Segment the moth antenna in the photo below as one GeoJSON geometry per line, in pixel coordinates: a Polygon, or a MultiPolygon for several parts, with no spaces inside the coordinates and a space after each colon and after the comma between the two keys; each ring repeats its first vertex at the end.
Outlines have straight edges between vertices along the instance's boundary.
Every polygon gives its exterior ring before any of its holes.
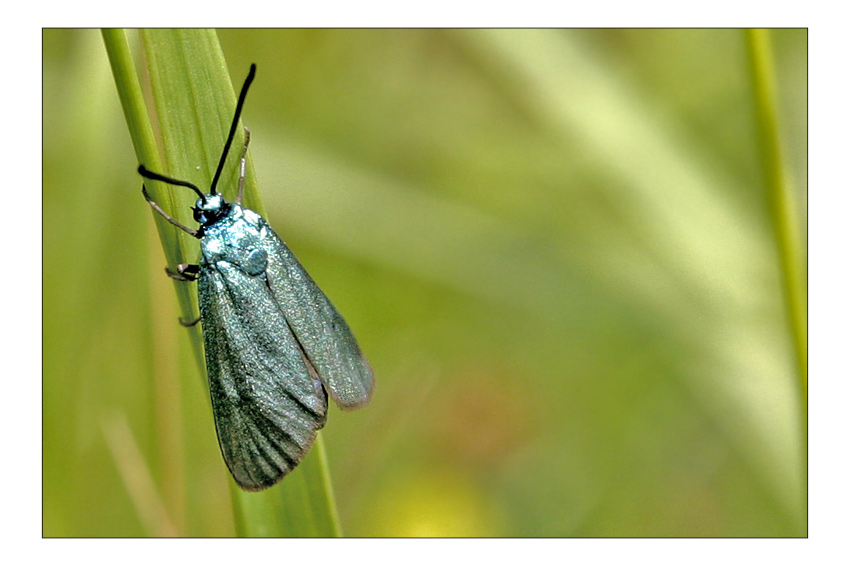
{"type": "Polygon", "coordinates": [[[254,79],[256,72],[256,65],[252,63],[250,69],[249,73],[242,87],[238,100],[234,116],[227,139],[225,143],[219,163],[210,188],[210,194],[216,194],[216,187],[224,166],[226,158],[235,135],[236,128],[238,123],[247,94],[248,89],[254,79]]]}

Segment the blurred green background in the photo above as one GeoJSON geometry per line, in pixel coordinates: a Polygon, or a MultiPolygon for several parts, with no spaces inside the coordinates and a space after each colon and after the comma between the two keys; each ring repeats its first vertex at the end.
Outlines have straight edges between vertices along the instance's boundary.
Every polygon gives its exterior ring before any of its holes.
{"type": "MultiPolygon", "coordinates": [[[[218,33],[237,90],[253,61],[259,70],[242,119],[252,129],[252,156],[270,222],[345,316],[375,369],[378,386],[370,407],[350,414],[333,408],[324,435],[342,528],[348,536],[806,536],[806,462],[799,386],[759,157],[745,35],[740,30],[223,30],[218,33]]],[[[92,29],[43,31],[43,228],[44,248],[43,507],[45,536],[230,536],[234,531],[227,472],[219,454],[205,388],[196,368],[154,230],[100,34],[92,29]]],[[[805,219],[807,160],[807,34],[805,30],[772,31],[778,76],[781,134],[802,223],[805,219]]]]}

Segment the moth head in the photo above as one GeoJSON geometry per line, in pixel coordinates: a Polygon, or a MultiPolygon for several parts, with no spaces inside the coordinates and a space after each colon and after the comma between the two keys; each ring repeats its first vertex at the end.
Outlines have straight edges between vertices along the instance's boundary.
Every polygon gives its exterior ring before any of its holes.
{"type": "Polygon", "coordinates": [[[203,226],[210,226],[228,214],[231,205],[219,194],[208,194],[197,200],[193,209],[194,219],[203,226]]]}

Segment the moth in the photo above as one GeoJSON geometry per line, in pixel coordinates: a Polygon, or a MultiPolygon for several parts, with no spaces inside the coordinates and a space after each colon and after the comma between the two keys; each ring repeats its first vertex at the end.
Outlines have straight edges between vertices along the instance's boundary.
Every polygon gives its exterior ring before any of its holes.
{"type": "Polygon", "coordinates": [[[274,485],[295,468],[306,455],[327,418],[328,395],[345,411],[368,405],[375,385],[373,373],[345,320],[262,216],[241,206],[244,189],[247,150],[251,135],[247,128],[239,165],[238,193],[235,202],[229,202],[215,190],[236,132],[249,86],[256,75],[256,65],[252,64],[239,96],[234,117],[208,194],[193,184],[152,172],[140,164],[138,171],[145,178],[192,189],[199,196],[192,210],[198,229],[189,228],[171,217],[150,196],[143,182],[142,192],[149,205],[169,222],[200,241],[201,255],[198,265],[181,264],[176,272],[166,269],[171,277],[184,281],[197,281],[200,319],[203,334],[207,372],[216,431],[223,459],[237,484],[245,490],[258,491],[274,485]]]}

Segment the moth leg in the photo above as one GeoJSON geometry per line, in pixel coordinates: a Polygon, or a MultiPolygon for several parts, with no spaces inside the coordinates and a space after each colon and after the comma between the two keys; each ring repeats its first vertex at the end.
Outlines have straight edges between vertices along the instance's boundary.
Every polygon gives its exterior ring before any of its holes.
{"type": "Polygon", "coordinates": [[[154,210],[157,212],[170,223],[180,229],[192,236],[199,239],[203,236],[202,230],[196,230],[185,226],[173,218],[162,209],[149,195],[143,182],[142,189],[144,197],[154,210]]]}
{"type": "Polygon", "coordinates": [[[238,185],[238,193],[236,203],[241,206],[244,190],[244,186],[246,171],[246,159],[247,151],[250,140],[250,132],[247,127],[243,127],[245,136],[245,140],[241,155],[238,185]]]}
{"type": "Polygon", "coordinates": [[[195,264],[187,264],[178,264],[176,272],[167,267],[165,269],[167,275],[173,279],[180,281],[190,282],[197,280],[199,272],[199,265],[195,264]]]}
{"type": "MultiPolygon", "coordinates": [[[[167,267],[165,269],[168,276],[179,281],[189,282],[197,280],[199,269],[199,265],[195,264],[178,264],[176,273],[167,267]]],[[[181,325],[185,327],[193,327],[201,320],[201,316],[192,321],[186,321],[181,317],[177,319],[181,325]]]]}
{"type": "Polygon", "coordinates": [[[183,320],[182,317],[178,318],[179,323],[183,326],[186,327],[192,327],[196,325],[201,319],[200,315],[198,318],[193,321],[188,322],[183,320]]]}

